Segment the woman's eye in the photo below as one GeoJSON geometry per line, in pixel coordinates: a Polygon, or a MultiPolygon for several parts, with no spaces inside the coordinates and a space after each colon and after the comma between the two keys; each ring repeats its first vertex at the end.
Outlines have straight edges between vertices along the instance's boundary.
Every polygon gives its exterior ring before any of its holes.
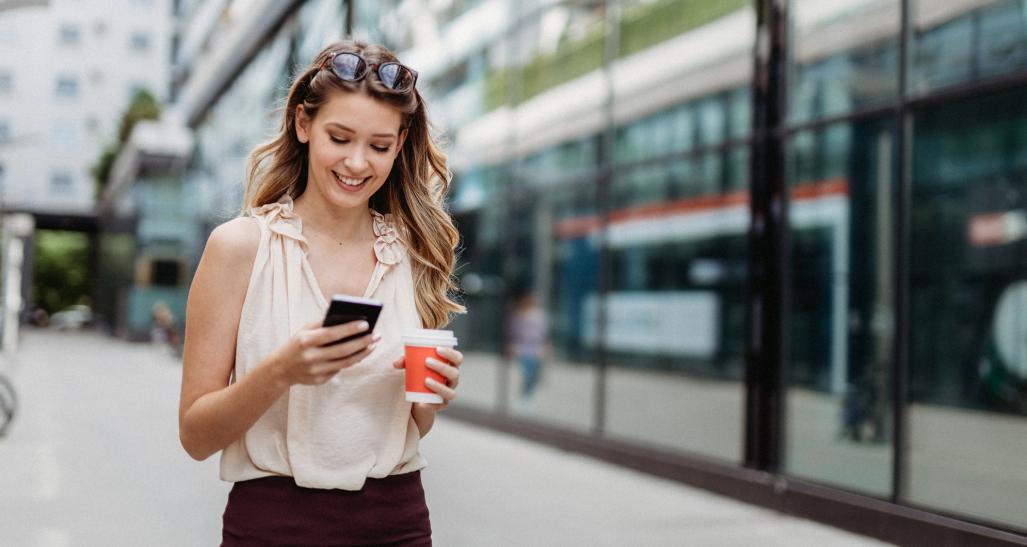
{"type": "Polygon", "coordinates": [[[331,141],[338,144],[345,144],[349,142],[348,140],[339,138],[333,136],[329,138],[331,139],[331,141]]]}
{"type": "Polygon", "coordinates": [[[380,153],[385,153],[389,151],[391,147],[384,147],[372,146],[372,149],[380,153]]]}

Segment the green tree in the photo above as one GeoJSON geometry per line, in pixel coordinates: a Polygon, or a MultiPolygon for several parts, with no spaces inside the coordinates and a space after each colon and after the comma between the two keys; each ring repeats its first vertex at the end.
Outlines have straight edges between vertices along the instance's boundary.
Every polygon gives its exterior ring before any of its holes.
{"type": "Polygon", "coordinates": [[[84,234],[72,232],[43,230],[36,233],[34,245],[33,299],[35,304],[42,307],[50,314],[74,304],[87,303],[89,296],[89,282],[90,246],[88,237],[84,234]]]}
{"type": "Polygon", "coordinates": [[[96,162],[91,168],[91,172],[96,182],[96,195],[101,196],[108,181],[111,169],[116,158],[127,141],[136,123],[142,120],[154,120],[159,118],[161,113],[161,106],[152,93],[145,89],[138,89],[133,96],[128,106],[122,114],[119,124],[117,141],[105,147],[96,162]]]}

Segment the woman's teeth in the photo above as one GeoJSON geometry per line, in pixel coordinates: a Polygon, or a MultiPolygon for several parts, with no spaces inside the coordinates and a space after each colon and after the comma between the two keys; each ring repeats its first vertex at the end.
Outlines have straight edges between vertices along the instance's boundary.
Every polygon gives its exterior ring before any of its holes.
{"type": "Polygon", "coordinates": [[[351,178],[342,176],[337,173],[333,172],[333,174],[339,182],[349,186],[359,186],[367,179],[363,178],[351,178]]]}

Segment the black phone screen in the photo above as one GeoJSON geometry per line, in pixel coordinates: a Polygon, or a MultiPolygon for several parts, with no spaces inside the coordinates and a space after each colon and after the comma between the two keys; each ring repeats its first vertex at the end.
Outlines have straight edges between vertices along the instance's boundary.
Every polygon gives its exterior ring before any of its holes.
{"type": "Polygon", "coordinates": [[[382,303],[374,300],[340,295],[334,295],[323,322],[324,327],[333,326],[359,320],[366,320],[371,327],[368,331],[340,339],[327,345],[332,345],[345,342],[365,335],[374,329],[382,308],[382,303]]]}

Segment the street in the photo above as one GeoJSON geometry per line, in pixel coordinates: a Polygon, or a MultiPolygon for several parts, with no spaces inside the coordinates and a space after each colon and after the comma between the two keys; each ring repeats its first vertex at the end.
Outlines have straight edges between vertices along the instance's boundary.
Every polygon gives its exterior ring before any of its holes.
{"type": "MultiPolygon", "coordinates": [[[[188,457],[177,442],[177,412],[181,365],[162,348],[107,338],[99,334],[25,330],[19,353],[0,368],[12,376],[19,393],[21,413],[0,445],[0,544],[14,546],[216,546],[220,539],[220,519],[230,485],[218,481],[217,457],[198,463],[188,457]]],[[[880,543],[829,527],[764,510],[689,487],[442,417],[422,445],[430,465],[423,472],[436,545],[876,545],[880,543]]]]}

